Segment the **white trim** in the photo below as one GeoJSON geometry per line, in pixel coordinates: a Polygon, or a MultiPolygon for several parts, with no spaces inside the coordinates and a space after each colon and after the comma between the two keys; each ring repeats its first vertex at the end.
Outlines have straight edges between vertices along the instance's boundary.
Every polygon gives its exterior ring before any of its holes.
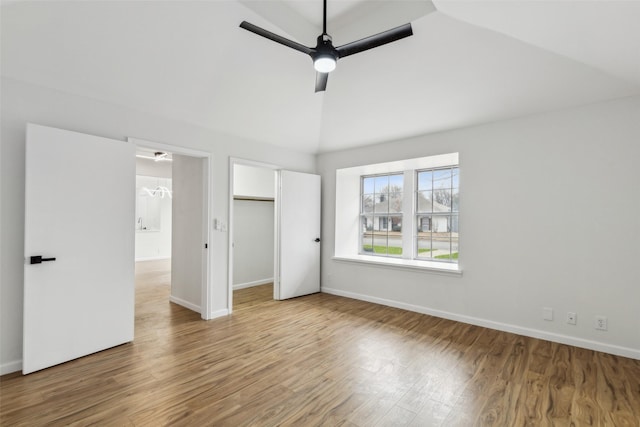
{"type": "Polygon", "coordinates": [[[280,300],[281,278],[281,261],[280,257],[281,251],[281,208],[282,200],[281,196],[282,182],[282,171],[278,170],[276,173],[275,186],[274,192],[276,199],[274,204],[275,208],[274,215],[274,229],[275,233],[274,238],[274,277],[273,296],[274,300],[280,300]]]}
{"type": "Polygon", "coordinates": [[[156,257],[145,257],[135,258],[135,262],[153,261],[160,260],[164,260],[172,258],[169,256],[158,256],[156,257]]]}
{"type": "Polygon", "coordinates": [[[207,152],[164,143],[156,142],[128,136],[127,141],[133,143],[139,147],[150,148],[193,157],[200,158],[205,160],[207,170],[203,177],[206,183],[204,190],[206,198],[203,208],[204,212],[203,227],[204,234],[203,238],[209,249],[203,250],[204,265],[202,274],[203,276],[201,294],[201,306],[202,310],[198,309],[203,319],[207,320],[212,318],[208,316],[211,308],[211,295],[213,295],[213,284],[211,279],[212,255],[211,245],[212,241],[211,223],[213,208],[213,173],[212,169],[213,161],[211,152],[207,152]]]}
{"type": "Polygon", "coordinates": [[[219,310],[213,311],[209,313],[208,318],[209,320],[217,318],[226,316],[230,314],[228,309],[221,309],[219,310]]]}
{"type": "Polygon", "coordinates": [[[238,164],[246,166],[276,170],[281,169],[281,166],[276,165],[268,163],[241,158],[235,157],[230,157],[230,164],[238,164]]]}
{"type": "Polygon", "coordinates": [[[255,281],[237,284],[233,285],[233,289],[235,290],[253,287],[271,283],[273,283],[273,276],[272,278],[268,278],[255,281]]]}
{"type": "Polygon", "coordinates": [[[202,274],[201,303],[201,317],[205,320],[211,319],[208,315],[211,309],[211,295],[213,295],[213,284],[211,278],[212,258],[213,250],[211,250],[212,243],[211,224],[212,215],[213,191],[214,186],[213,177],[213,160],[210,154],[205,157],[206,170],[206,174],[203,174],[204,185],[203,192],[203,197],[205,197],[207,203],[203,205],[203,246],[202,244],[203,251],[202,255],[204,262],[204,268],[202,274]]]}
{"type": "Polygon", "coordinates": [[[22,370],[22,359],[18,360],[16,360],[2,364],[0,366],[0,375],[4,375],[22,370]]]}
{"type": "Polygon", "coordinates": [[[201,313],[201,308],[195,304],[192,303],[172,295],[169,298],[170,302],[177,304],[190,310],[194,311],[198,313],[201,313]]]}
{"type": "Polygon", "coordinates": [[[211,153],[202,151],[174,145],[163,143],[132,137],[128,137],[126,141],[133,143],[137,146],[140,146],[146,148],[157,149],[163,151],[174,153],[181,155],[185,155],[195,157],[209,157],[211,153]]]}
{"type": "Polygon", "coordinates": [[[340,262],[358,263],[385,268],[410,269],[456,276],[463,276],[459,264],[451,263],[442,263],[419,260],[413,260],[397,258],[360,255],[354,255],[352,256],[335,256],[330,259],[340,262]]]}
{"type": "Polygon", "coordinates": [[[573,346],[640,360],[640,349],[635,349],[559,334],[519,326],[495,321],[438,310],[412,304],[350,292],[332,288],[322,287],[321,292],[344,297],[365,301],[446,319],[516,334],[573,346]]]}

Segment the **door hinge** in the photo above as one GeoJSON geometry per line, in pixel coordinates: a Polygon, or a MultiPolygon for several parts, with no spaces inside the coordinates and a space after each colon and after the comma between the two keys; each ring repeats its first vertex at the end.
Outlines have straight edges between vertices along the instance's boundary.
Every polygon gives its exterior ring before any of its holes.
{"type": "Polygon", "coordinates": [[[208,245],[206,242],[204,246],[206,250],[207,248],[208,250],[208,245]]]}

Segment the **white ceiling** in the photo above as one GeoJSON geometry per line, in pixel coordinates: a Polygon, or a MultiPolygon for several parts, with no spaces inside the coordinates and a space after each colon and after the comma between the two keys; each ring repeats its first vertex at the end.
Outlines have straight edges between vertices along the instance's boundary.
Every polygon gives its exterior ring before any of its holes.
{"type": "Polygon", "coordinates": [[[50,2],[6,1],[2,2],[2,76],[140,110],[246,138],[308,152],[330,151],[596,102],[640,93],[640,1],[592,0],[467,1],[439,0],[434,3],[424,0],[349,1],[328,0],[328,29],[336,46],[411,21],[415,36],[343,59],[329,78],[327,92],[314,94],[315,76],[310,58],[237,27],[243,19],[312,47],[321,29],[322,2],[306,0],[209,1],[92,1],[50,2]]]}

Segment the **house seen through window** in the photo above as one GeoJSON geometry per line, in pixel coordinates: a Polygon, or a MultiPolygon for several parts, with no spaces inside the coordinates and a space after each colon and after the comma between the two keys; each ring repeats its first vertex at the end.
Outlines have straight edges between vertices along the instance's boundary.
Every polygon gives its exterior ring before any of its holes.
{"type": "Polygon", "coordinates": [[[362,251],[372,253],[393,256],[402,255],[403,173],[398,174],[362,177],[362,207],[361,212],[362,234],[362,251]]]}
{"type": "Polygon", "coordinates": [[[341,261],[378,264],[400,268],[414,268],[461,274],[459,259],[459,202],[460,196],[459,155],[455,152],[372,164],[365,164],[336,170],[335,233],[334,259],[341,261]]]}
{"type": "Polygon", "coordinates": [[[416,212],[416,222],[417,226],[416,235],[417,248],[416,255],[418,259],[440,260],[454,262],[458,260],[458,240],[459,236],[458,223],[459,201],[459,170],[456,166],[446,168],[417,171],[416,212]]]}
{"type": "Polygon", "coordinates": [[[444,167],[401,171],[392,173],[361,176],[360,195],[360,254],[455,263],[458,258],[458,247],[459,231],[458,227],[459,205],[459,168],[455,165],[444,167]]]}

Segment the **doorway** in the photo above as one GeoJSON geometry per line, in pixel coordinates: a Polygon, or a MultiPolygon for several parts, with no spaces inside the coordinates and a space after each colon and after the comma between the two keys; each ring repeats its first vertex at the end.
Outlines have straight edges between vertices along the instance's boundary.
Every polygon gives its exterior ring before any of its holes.
{"type": "Polygon", "coordinates": [[[210,292],[209,219],[210,194],[211,188],[210,157],[208,153],[147,141],[129,138],[136,145],[137,151],[142,157],[137,157],[137,164],[143,163],[143,167],[137,167],[138,180],[151,186],[136,185],[137,195],[142,194],[136,204],[136,261],[151,262],[146,266],[152,270],[165,269],[162,273],[170,284],[169,301],[199,313],[202,319],[211,318],[209,299],[210,292]],[[162,177],[149,178],[144,176],[154,174],[162,177]]]}
{"type": "Polygon", "coordinates": [[[171,253],[173,196],[172,173],[173,158],[171,153],[138,147],[136,151],[135,234],[135,295],[136,337],[143,333],[145,323],[140,321],[150,316],[157,317],[157,313],[169,314],[167,301],[171,301],[171,253]]]}
{"type": "Polygon", "coordinates": [[[229,305],[230,311],[246,306],[274,299],[275,233],[276,168],[274,166],[233,158],[230,165],[230,223],[229,227],[230,237],[229,294],[229,305]]]}
{"type": "Polygon", "coordinates": [[[251,161],[231,158],[229,170],[230,176],[229,206],[230,232],[229,241],[228,306],[230,314],[233,310],[235,242],[235,233],[239,232],[234,220],[234,194],[240,194],[241,179],[237,173],[244,168],[248,169],[251,175],[258,175],[263,177],[252,182],[268,191],[269,187],[273,188],[274,209],[273,234],[273,254],[263,255],[253,252],[253,256],[262,256],[266,261],[273,260],[273,300],[283,300],[320,292],[320,188],[321,180],[319,175],[285,170],[272,165],[251,161]]]}

